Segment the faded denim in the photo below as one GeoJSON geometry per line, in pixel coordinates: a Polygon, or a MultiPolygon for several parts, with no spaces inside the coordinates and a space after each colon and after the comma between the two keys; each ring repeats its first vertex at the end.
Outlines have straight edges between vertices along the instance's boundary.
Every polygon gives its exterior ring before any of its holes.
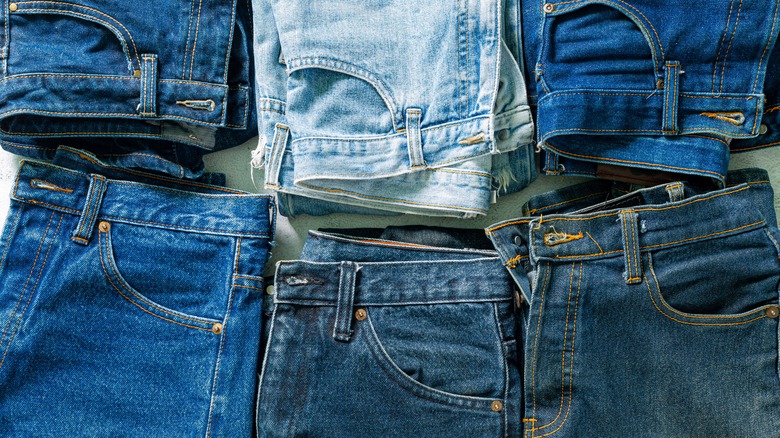
{"type": "Polygon", "coordinates": [[[303,0],[254,0],[256,81],[261,148],[265,147],[265,188],[294,196],[280,197],[283,212],[294,214],[323,214],[344,209],[330,205],[330,201],[367,209],[442,216],[470,217],[485,214],[494,197],[522,189],[535,178],[532,141],[533,128],[521,66],[520,9],[518,0],[463,0],[414,4],[404,1],[377,2],[329,0],[314,2],[303,0]],[[302,196],[328,202],[308,203],[302,196]]]}
{"type": "MultiPolygon", "coordinates": [[[[11,207],[0,242],[0,436],[183,436],[251,436],[259,348],[264,265],[270,253],[272,206],[270,197],[149,175],[136,177],[160,182],[154,186],[50,165],[23,161],[11,194],[11,207]]],[[[87,158],[80,168],[103,167],[103,163],[87,158]]],[[[109,176],[128,170],[104,168],[109,176]]]]}

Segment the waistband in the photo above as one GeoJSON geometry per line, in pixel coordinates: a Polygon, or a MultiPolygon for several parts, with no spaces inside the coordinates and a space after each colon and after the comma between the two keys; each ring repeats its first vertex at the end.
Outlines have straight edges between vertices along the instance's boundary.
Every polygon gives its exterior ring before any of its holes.
{"type": "Polygon", "coordinates": [[[775,226],[772,201],[773,197],[771,187],[765,171],[751,169],[736,174],[734,179],[742,183],[722,190],[701,194],[689,189],[681,182],[668,184],[634,192],[570,214],[555,214],[515,219],[494,225],[486,230],[507,265],[513,267],[523,259],[576,260],[616,256],[624,253],[626,240],[624,236],[629,234],[634,245],[632,251],[650,250],[748,231],[770,225],[775,226]],[[668,202],[659,202],[665,198],[668,202]]]}
{"type": "Polygon", "coordinates": [[[512,281],[498,258],[491,257],[467,260],[417,261],[383,262],[379,263],[332,262],[328,263],[302,261],[280,262],[277,266],[275,281],[275,303],[314,306],[336,306],[345,287],[354,289],[354,305],[377,306],[509,301],[513,296],[512,281]]]}
{"type": "Polygon", "coordinates": [[[272,227],[274,206],[271,196],[257,195],[216,186],[184,181],[176,184],[171,180],[166,188],[137,182],[111,179],[99,174],[87,174],[52,165],[23,160],[11,192],[12,200],[73,215],[81,216],[86,225],[79,236],[74,235],[74,239],[88,240],[90,232],[88,228],[98,220],[104,220],[197,233],[227,235],[240,237],[273,239],[272,227]]]}
{"type": "Polygon", "coordinates": [[[309,232],[302,255],[303,260],[281,262],[277,264],[275,302],[317,306],[336,306],[346,287],[356,303],[364,306],[379,305],[396,305],[503,301],[512,299],[514,291],[510,277],[494,251],[480,250],[468,250],[426,245],[430,234],[460,234],[458,229],[399,228],[385,231],[372,229],[334,230],[339,232],[309,232]],[[395,237],[404,241],[388,240],[395,237]]]}

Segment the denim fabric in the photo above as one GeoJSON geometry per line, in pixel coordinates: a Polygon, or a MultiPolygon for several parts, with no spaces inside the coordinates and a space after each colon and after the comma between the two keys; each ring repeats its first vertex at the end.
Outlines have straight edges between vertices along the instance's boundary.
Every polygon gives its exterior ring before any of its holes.
{"type": "Polygon", "coordinates": [[[90,0],[58,1],[30,0],[3,2],[0,12],[0,146],[11,152],[39,159],[49,159],[59,145],[64,144],[88,150],[117,166],[145,168],[181,177],[196,178],[203,172],[202,156],[205,152],[237,145],[256,135],[256,116],[252,90],[251,30],[251,6],[247,0],[162,0],[152,3],[135,0],[90,0]]]}
{"type": "Polygon", "coordinates": [[[265,147],[265,187],[294,196],[281,198],[283,211],[295,214],[323,214],[344,209],[330,204],[336,202],[358,207],[408,213],[450,216],[472,216],[485,214],[493,197],[521,189],[535,178],[532,147],[533,130],[521,67],[520,9],[518,0],[464,0],[415,4],[397,0],[378,2],[331,0],[312,2],[304,0],[254,0],[256,82],[260,130],[260,147],[265,147]],[[309,203],[301,196],[329,202],[309,203]]]}
{"type": "Polygon", "coordinates": [[[777,0],[694,0],[683,2],[671,0],[575,0],[558,2],[528,1],[524,8],[524,24],[534,29],[525,33],[525,47],[535,52],[529,71],[535,81],[538,104],[537,135],[539,146],[545,150],[543,168],[549,174],[611,175],[611,166],[643,168],[711,178],[721,186],[725,183],[731,139],[746,139],[759,135],[764,103],[764,86],[767,67],[780,27],[777,0]]]}
{"type": "Polygon", "coordinates": [[[780,145],[780,45],[776,44],[770,56],[767,68],[766,79],[764,89],[765,96],[764,111],[761,124],[758,131],[759,135],[755,138],[749,139],[741,139],[732,141],[730,147],[731,153],[750,151],[780,145]]]}
{"type": "Polygon", "coordinates": [[[754,169],[729,174],[730,183],[740,183],[719,191],[704,193],[683,183],[672,183],[632,193],[565,214],[555,213],[582,203],[575,194],[583,185],[564,195],[549,193],[527,210],[547,213],[501,223],[489,228],[487,232],[523,293],[524,347],[524,424],[526,437],[559,436],[591,437],[596,436],[642,437],[647,436],[776,436],[780,426],[780,376],[778,366],[778,293],[780,270],[778,238],[772,192],[766,172],[754,169]]]}
{"type": "Polygon", "coordinates": [[[382,239],[310,232],[300,260],[278,263],[275,281],[274,309],[260,382],[257,412],[258,436],[316,436],[339,437],[372,436],[417,436],[480,437],[519,436],[521,392],[516,343],[513,291],[513,282],[494,251],[439,248],[382,239]]]}
{"type": "Polygon", "coordinates": [[[177,189],[169,178],[163,187],[23,161],[11,194],[11,206],[0,244],[0,436],[250,436],[252,432],[263,284],[262,276],[272,237],[270,226],[273,205],[268,197],[193,183],[181,183],[177,189]]]}

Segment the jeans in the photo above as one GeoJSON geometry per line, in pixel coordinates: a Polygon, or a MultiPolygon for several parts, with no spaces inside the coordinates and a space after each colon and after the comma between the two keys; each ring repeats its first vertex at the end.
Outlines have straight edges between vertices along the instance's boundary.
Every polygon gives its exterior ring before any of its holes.
{"type": "Polygon", "coordinates": [[[152,3],[135,0],[91,0],[57,1],[24,0],[7,2],[0,9],[0,119],[0,145],[8,151],[24,156],[49,160],[59,145],[65,144],[87,150],[116,166],[143,168],[179,177],[197,178],[204,172],[202,158],[204,153],[241,144],[256,135],[256,112],[251,86],[252,76],[251,44],[252,38],[251,8],[247,1],[201,0],[162,0],[152,3]]]}
{"type": "Polygon", "coordinates": [[[707,193],[684,183],[672,183],[611,198],[612,183],[592,182],[532,200],[525,210],[532,216],[495,224],[487,232],[521,291],[524,347],[524,423],[525,437],[560,436],[699,436],[775,436],[780,425],[780,378],[778,367],[778,287],[780,283],[779,232],[776,226],[772,190],[764,170],[748,170],[729,173],[726,189],[707,193]]]}
{"type": "Polygon", "coordinates": [[[521,396],[514,318],[515,303],[512,280],[493,250],[443,248],[386,240],[391,236],[350,237],[332,233],[310,232],[300,259],[277,264],[273,310],[260,382],[257,410],[258,436],[317,436],[340,437],[365,436],[519,436],[521,396]]]}
{"type": "Polygon", "coordinates": [[[283,194],[281,211],[290,214],[323,214],[344,209],[333,202],[352,205],[357,213],[375,210],[443,216],[468,217],[486,214],[492,198],[522,189],[536,177],[532,143],[533,128],[521,66],[520,9],[518,0],[464,0],[413,5],[397,0],[378,5],[360,1],[254,0],[256,83],[261,148],[265,147],[265,187],[283,194]]]}
{"type": "MultiPolygon", "coordinates": [[[[101,174],[23,161],[11,195],[11,206],[0,245],[0,436],[247,436],[251,435],[260,330],[264,265],[269,255],[273,206],[269,197],[200,184],[135,173],[137,178],[161,183],[154,186],[128,179],[113,179],[101,174]]],[[[99,167],[100,163],[84,161],[81,169],[99,167]]],[[[105,175],[128,171],[105,168],[105,175]]]]}
{"type": "Polygon", "coordinates": [[[612,179],[629,167],[667,173],[665,181],[696,176],[710,179],[721,187],[725,184],[731,139],[749,139],[759,135],[764,105],[765,81],[773,81],[767,70],[780,26],[778,21],[780,3],[776,0],[696,0],[681,2],[670,0],[577,0],[557,2],[524,1],[524,34],[528,73],[536,85],[533,100],[538,102],[537,139],[543,151],[543,169],[550,174],[594,175],[612,179]]]}

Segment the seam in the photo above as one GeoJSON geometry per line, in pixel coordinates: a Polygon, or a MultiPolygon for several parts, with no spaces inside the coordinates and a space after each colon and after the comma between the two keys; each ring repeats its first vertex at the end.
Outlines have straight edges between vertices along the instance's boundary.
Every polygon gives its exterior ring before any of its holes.
{"type": "Polygon", "coordinates": [[[537,211],[554,207],[569,204],[581,200],[596,196],[608,194],[610,192],[596,192],[587,195],[575,198],[560,202],[539,207],[529,210],[527,214],[535,214],[537,211]]]}
{"type": "Polygon", "coordinates": [[[469,211],[484,214],[487,210],[465,207],[454,206],[439,204],[433,204],[390,198],[362,194],[355,192],[347,191],[339,189],[321,188],[302,183],[298,183],[299,186],[315,191],[323,191],[329,193],[341,193],[363,199],[382,201],[386,201],[395,203],[412,205],[417,206],[443,208],[455,210],[469,211]]]}
{"type": "Polygon", "coordinates": [[[600,252],[599,253],[599,254],[603,254],[604,252],[603,250],[596,240],[592,236],[589,232],[584,233],[591,239],[598,248],[600,252]]]}
{"type": "Polygon", "coordinates": [[[509,409],[507,405],[509,398],[509,383],[510,379],[509,374],[509,365],[507,359],[508,356],[505,341],[505,334],[503,329],[499,320],[499,314],[498,303],[493,302],[492,308],[493,312],[494,322],[498,337],[497,342],[499,351],[501,355],[501,359],[500,361],[503,372],[503,395],[502,400],[504,404],[504,409],[502,409],[501,415],[503,422],[504,430],[508,430],[508,413],[509,409]]]}
{"type": "MultiPolygon", "coordinates": [[[[87,116],[124,116],[136,118],[138,117],[138,113],[112,113],[90,112],[69,112],[42,110],[34,108],[18,108],[16,109],[0,113],[0,116],[7,117],[15,114],[22,113],[53,115],[87,116]]],[[[159,114],[160,118],[185,121],[207,126],[222,127],[221,123],[217,122],[210,122],[183,116],[178,116],[170,114],[159,114]]],[[[149,135],[160,136],[151,133],[149,135]]]]}
{"type": "MultiPolygon", "coordinates": [[[[225,50],[226,54],[225,58],[223,78],[223,83],[227,83],[228,81],[229,63],[233,41],[235,36],[236,18],[237,9],[238,7],[237,0],[233,0],[232,4],[230,26],[229,36],[225,50]]],[[[252,50],[250,45],[249,51],[252,50]]],[[[252,21],[252,18],[247,21],[252,21]]]]}
{"type": "Polygon", "coordinates": [[[191,34],[191,29],[194,12],[194,0],[190,0],[190,14],[188,24],[187,34],[187,38],[185,44],[184,57],[182,63],[182,74],[181,79],[184,80],[186,75],[186,69],[187,59],[189,51],[190,38],[191,34]]]}
{"type": "Polygon", "coordinates": [[[720,58],[728,31],[728,27],[731,20],[731,16],[733,11],[734,1],[735,0],[731,0],[730,5],[729,11],[727,16],[727,20],[722,37],[721,37],[717,54],[713,68],[712,81],[711,80],[712,89],[711,87],[712,92],[715,92],[715,86],[716,78],[718,70],[718,66],[720,62],[720,58]]]}
{"type": "Polygon", "coordinates": [[[202,8],[202,4],[203,0],[199,0],[198,11],[195,30],[195,35],[194,39],[191,53],[190,64],[189,79],[192,80],[193,74],[194,65],[194,61],[199,35],[199,28],[202,8]]]}
{"type": "MultiPolygon", "coordinates": [[[[18,226],[21,214],[22,208],[17,208],[13,218],[9,217],[7,218],[8,242],[3,250],[2,256],[0,256],[0,276],[2,273],[3,267],[7,258],[7,256],[10,250],[11,244],[12,239],[17,236],[18,226]]],[[[0,338],[0,345],[2,342],[2,338],[0,338]]]]}
{"type": "MultiPolygon", "coordinates": [[[[39,283],[48,260],[51,250],[54,245],[54,241],[62,222],[63,217],[61,214],[56,228],[53,233],[46,254],[43,259],[35,283],[30,291],[27,301],[19,316],[18,320],[13,330],[8,339],[8,344],[3,354],[2,360],[0,360],[0,369],[5,361],[12,342],[22,322],[24,315],[28,309],[39,283]]],[[[29,281],[36,267],[34,262],[23,290],[26,290],[29,281]]],[[[48,225],[47,229],[43,236],[39,249],[42,247],[43,243],[46,239],[48,231],[48,225]]],[[[50,219],[49,225],[54,216],[54,212],[50,219]]],[[[39,254],[36,254],[36,261],[39,254]]]]}
{"type": "MultiPolygon", "coordinates": [[[[723,86],[726,73],[726,68],[728,56],[738,29],[739,20],[742,7],[743,3],[743,0],[740,0],[739,6],[737,12],[735,23],[732,33],[730,41],[726,51],[724,55],[723,64],[723,74],[721,75],[721,79],[719,91],[722,92],[723,90],[723,86]]],[[[733,6],[733,0],[732,1],[733,6]]]]}
{"type": "MultiPolygon", "coordinates": [[[[43,234],[27,278],[21,291],[21,293],[12,313],[3,331],[2,336],[0,336],[0,343],[4,340],[19,307],[25,295],[29,281],[33,274],[37,265],[39,256],[54,217],[55,213],[53,212],[50,217],[46,228],[43,234]]],[[[10,346],[10,338],[3,357],[3,361],[0,361],[0,368],[10,346]]]]}
{"type": "Polygon", "coordinates": [[[527,224],[531,222],[531,220],[529,219],[522,219],[514,221],[513,221],[501,224],[487,229],[487,232],[492,234],[492,232],[496,231],[503,228],[511,226],[527,224]]]}
{"type": "Polygon", "coordinates": [[[254,236],[263,238],[267,238],[269,237],[268,233],[251,232],[227,230],[223,230],[207,228],[196,227],[165,223],[146,221],[136,219],[105,215],[104,218],[108,219],[112,219],[134,223],[140,223],[148,225],[156,225],[176,228],[200,231],[210,231],[216,233],[231,233],[254,236]]]}
{"type": "Polygon", "coordinates": [[[778,242],[772,235],[771,231],[767,229],[766,232],[766,233],[770,239],[771,239],[775,246],[776,250],[776,252],[778,253],[778,257],[780,260],[780,244],[778,244],[778,242]]]}
{"type": "MultiPolygon", "coordinates": [[[[551,266],[547,266],[544,283],[542,289],[542,294],[540,298],[540,305],[539,316],[537,321],[537,325],[534,342],[533,359],[531,363],[532,368],[531,372],[532,400],[532,418],[536,418],[536,380],[535,376],[536,372],[536,361],[538,350],[538,342],[541,329],[541,325],[544,307],[545,307],[545,303],[544,299],[546,294],[551,270],[551,266]]],[[[573,277],[573,270],[572,272],[572,279],[573,277]]],[[[571,278],[570,283],[571,285],[571,278]]]]}
{"type": "Polygon", "coordinates": [[[549,144],[549,142],[544,142],[548,147],[560,155],[568,155],[579,158],[586,158],[590,159],[624,163],[631,164],[640,164],[676,170],[690,171],[690,172],[711,174],[717,176],[721,179],[725,179],[725,176],[719,173],[713,171],[698,169],[680,167],[661,164],[643,162],[639,161],[625,160],[606,157],[599,157],[573,153],[571,152],[564,152],[549,144]]]}

